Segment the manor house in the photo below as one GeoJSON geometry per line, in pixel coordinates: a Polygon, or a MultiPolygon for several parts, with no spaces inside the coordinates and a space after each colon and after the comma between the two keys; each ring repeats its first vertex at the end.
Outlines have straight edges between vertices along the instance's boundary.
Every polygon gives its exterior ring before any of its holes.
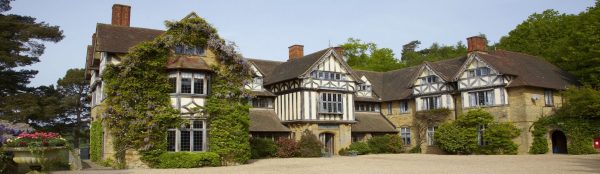
{"type": "MultiPolygon", "coordinates": [[[[470,109],[481,108],[493,114],[497,121],[514,123],[522,130],[520,136],[514,140],[519,146],[519,153],[526,153],[532,142],[532,135],[528,128],[540,117],[551,114],[562,102],[558,92],[578,83],[573,77],[541,58],[511,51],[487,49],[485,38],[476,36],[467,38],[468,54],[456,58],[433,62],[426,62],[420,65],[386,72],[354,70],[346,63],[342,47],[332,47],[306,53],[302,45],[289,45],[289,56],[281,61],[276,61],[251,58],[246,59],[253,73],[253,81],[244,85],[255,96],[250,102],[250,136],[267,138],[288,137],[298,140],[304,130],[310,130],[321,139],[327,152],[334,154],[356,141],[363,141],[371,137],[392,134],[400,135],[406,148],[421,145],[424,153],[442,153],[435,146],[434,133],[438,125],[420,125],[415,123],[430,111],[444,108],[450,110],[445,120],[453,120],[470,109]]],[[[209,49],[199,47],[195,48],[177,48],[173,50],[175,56],[170,59],[166,68],[172,90],[170,94],[173,107],[181,111],[181,116],[190,121],[188,125],[168,130],[168,151],[207,151],[207,130],[211,128],[207,121],[208,115],[196,115],[192,113],[193,108],[204,105],[206,97],[211,95],[211,78],[214,74],[209,66],[215,63],[215,54],[209,49]]],[[[86,70],[91,89],[92,118],[97,119],[103,115],[101,104],[104,99],[102,74],[107,64],[118,64],[129,48],[141,42],[151,40],[165,31],[130,26],[130,6],[116,4],[112,7],[112,24],[97,23],[91,45],[87,46],[86,70]]],[[[104,131],[104,158],[113,156],[110,134],[104,131]]],[[[198,17],[193,13],[187,17],[198,17]]]]}

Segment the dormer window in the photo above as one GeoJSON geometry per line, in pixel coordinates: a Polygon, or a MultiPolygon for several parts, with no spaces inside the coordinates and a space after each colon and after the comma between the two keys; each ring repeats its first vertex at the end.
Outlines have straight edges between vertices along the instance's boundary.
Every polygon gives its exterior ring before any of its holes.
{"type": "Polygon", "coordinates": [[[178,45],[176,46],[175,47],[175,52],[176,54],[193,55],[203,55],[204,53],[204,48],[202,47],[196,46],[192,46],[178,45]]]}
{"type": "Polygon", "coordinates": [[[480,68],[473,69],[468,71],[468,77],[482,76],[486,76],[490,74],[491,71],[490,68],[486,67],[478,67],[480,68]]]}
{"type": "Polygon", "coordinates": [[[371,85],[363,84],[359,84],[358,88],[360,88],[357,90],[362,91],[371,91],[371,85]]]}
{"type": "Polygon", "coordinates": [[[311,76],[316,79],[329,80],[345,80],[346,78],[344,74],[336,72],[324,71],[320,71],[316,70],[311,73],[311,76]]]}
{"type": "Polygon", "coordinates": [[[255,77],[253,78],[253,82],[255,85],[259,85],[262,86],[263,82],[263,78],[261,77],[255,77]]]}
{"type": "Polygon", "coordinates": [[[428,84],[434,83],[438,82],[438,77],[434,75],[429,75],[431,76],[422,77],[422,79],[423,83],[428,84]]]}

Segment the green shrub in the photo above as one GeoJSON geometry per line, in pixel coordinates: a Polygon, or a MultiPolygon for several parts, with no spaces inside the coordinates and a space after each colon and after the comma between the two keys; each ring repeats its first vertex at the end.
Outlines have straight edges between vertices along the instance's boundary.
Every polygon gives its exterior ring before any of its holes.
{"type": "Polygon", "coordinates": [[[264,138],[252,138],[250,141],[252,158],[255,159],[271,157],[275,156],[277,152],[277,146],[273,140],[264,138]]]}
{"type": "Polygon", "coordinates": [[[348,156],[349,155],[349,151],[348,148],[343,148],[339,150],[338,153],[339,155],[344,156],[348,156]]]}
{"type": "Polygon", "coordinates": [[[211,152],[167,152],[169,153],[164,153],[159,156],[159,164],[156,166],[159,168],[193,168],[207,166],[218,166],[221,164],[219,155],[215,153],[211,152]]]}
{"type": "Polygon", "coordinates": [[[354,142],[348,147],[348,151],[353,151],[351,150],[357,151],[358,156],[359,155],[362,155],[367,154],[371,152],[371,150],[368,144],[364,142],[354,142]]]}
{"type": "Polygon", "coordinates": [[[319,157],[321,156],[321,152],[323,145],[319,139],[310,131],[309,130],[305,130],[302,135],[300,141],[298,142],[299,150],[299,155],[302,157],[319,157]]]}
{"type": "Polygon", "coordinates": [[[517,128],[514,124],[510,123],[493,123],[489,124],[484,134],[484,140],[486,143],[486,145],[480,147],[479,152],[483,154],[517,154],[518,150],[518,145],[511,140],[518,137],[520,133],[520,129],[517,128]]]}
{"type": "Polygon", "coordinates": [[[481,109],[476,109],[474,110],[470,110],[466,113],[458,117],[458,118],[455,122],[442,124],[435,133],[436,144],[443,150],[449,153],[457,154],[470,154],[475,152],[483,154],[517,154],[518,146],[511,140],[519,136],[520,130],[511,123],[495,123],[492,115],[489,113],[481,109]],[[480,126],[486,127],[483,133],[483,141],[485,145],[479,146],[477,132],[480,126]]]}
{"type": "Polygon", "coordinates": [[[435,140],[439,148],[449,153],[456,154],[470,154],[474,152],[478,148],[477,139],[477,131],[471,128],[460,127],[455,121],[450,123],[445,123],[440,126],[435,132],[435,140]]]}
{"type": "Polygon", "coordinates": [[[282,158],[298,157],[299,155],[299,148],[298,144],[295,140],[287,138],[282,138],[284,137],[280,138],[276,141],[277,147],[277,151],[276,156],[282,158]]]}
{"type": "Polygon", "coordinates": [[[381,136],[377,136],[373,137],[367,141],[367,143],[371,153],[399,153],[403,152],[403,147],[402,140],[398,135],[394,135],[386,134],[388,135],[381,136]]]}
{"type": "Polygon", "coordinates": [[[532,131],[533,137],[533,141],[532,145],[529,150],[530,155],[531,154],[544,154],[548,152],[549,151],[548,144],[546,136],[546,131],[545,127],[538,122],[535,122],[533,126],[534,130],[532,131]]]}
{"type": "Polygon", "coordinates": [[[409,150],[409,153],[420,153],[422,152],[421,145],[422,144],[416,144],[414,147],[409,150]]]}
{"type": "Polygon", "coordinates": [[[100,162],[101,159],[102,161],[102,139],[103,135],[102,128],[102,124],[100,120],[94,120],[96,121],[92,121],[90,129],[90,160],[94,162],[100,162]]]}

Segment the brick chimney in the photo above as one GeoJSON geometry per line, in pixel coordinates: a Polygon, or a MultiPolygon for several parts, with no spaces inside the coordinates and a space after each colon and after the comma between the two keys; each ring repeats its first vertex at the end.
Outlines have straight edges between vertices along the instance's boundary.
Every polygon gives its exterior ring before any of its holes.
{"type": "Polygon", "coordinates": [[[484,37],[478,36],[473,36],[468,38],[467,39],[467,44],[468,48],[467,48],[469,53],[475,51],[481,51],[485,52],[487,49],[487,41],[484,37]]]}
{"type": "Polygon", "coordinates": [[[338,46],[339,47],[335,47],[333,48],[337,55],[342,56],[339,58],[343,58],[344,56],[344,49],[342,47],[338,46]]]}
{"type": "Polygon", "coordinates": [[[289,49],[289,60],[300,58],[304,56],[303,47],[305,46],[296,44],[288,47],[289,49]]]}
{"type": "Polygon", "coordinates": [[[131,7],[127,5],[118,4],[114,4],[112,7],[112,20],[111,24],[113,25],[124,26],[130,26],[130,15],[131,7]]]}

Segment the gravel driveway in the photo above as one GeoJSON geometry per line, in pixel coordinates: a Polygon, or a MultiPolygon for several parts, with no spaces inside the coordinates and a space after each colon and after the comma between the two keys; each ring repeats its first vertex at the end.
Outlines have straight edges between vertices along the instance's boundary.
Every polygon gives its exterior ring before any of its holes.
{"type": "Polygon", "coordinates": [[[348,174],[411,173],[484,173],[490,174],[501,173],[553,174],[572,173],[600,173],[600,154],[596,155],[516,155],[496,156],[472,155],[468,156],[448,155],[404,154],[382,154],[378,155],[368,155],[353,157],[311,158],[265,159],[253,161],[249,164],[237,166],[197,168],[193,169],[140,169],[118,170],[92,170],[57,172],[52,173],[112,173],[116,174],[125,173],[162,174],[178,173],[176,174],[191,173],[221,173],[225,174],[236,173],[242,174],[247,173],[273,174],[286,173],[316,173],[333,174],[337,173],[348,174]]]}

